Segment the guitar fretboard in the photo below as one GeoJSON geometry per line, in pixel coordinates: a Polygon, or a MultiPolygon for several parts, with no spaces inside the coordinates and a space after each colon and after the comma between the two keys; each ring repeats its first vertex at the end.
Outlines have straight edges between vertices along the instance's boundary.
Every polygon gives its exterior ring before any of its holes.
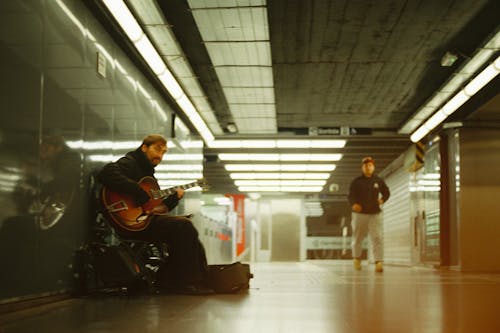
{"type": "Polygon", "coordinates": [[[176,186],[171,188],[156,190],[151,190],[154,199],[157,199],[165,197],[172,194],[176,192],[176,189],[180,188],[181,189],[187,189],[195,187],[200,186],[199,182],[195,181],[187,184],[176,186]]]}

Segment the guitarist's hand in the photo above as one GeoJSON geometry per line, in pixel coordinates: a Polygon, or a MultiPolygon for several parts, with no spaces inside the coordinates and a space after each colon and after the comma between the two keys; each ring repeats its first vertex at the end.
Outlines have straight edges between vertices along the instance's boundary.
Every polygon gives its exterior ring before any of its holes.
{"type": "Polygon", "coordinates": [[[184,195],[184,191],[185,193],[184,189],[180,188],[176,188],[177,195],[178,199],[182,199],[184,195]]]}

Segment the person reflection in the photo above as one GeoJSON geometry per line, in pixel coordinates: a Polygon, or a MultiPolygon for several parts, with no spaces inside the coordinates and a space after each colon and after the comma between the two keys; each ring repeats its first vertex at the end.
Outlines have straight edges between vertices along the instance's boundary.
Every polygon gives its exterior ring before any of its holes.
{"type": "Polygon", "coordinates": [[[40,148],[40,160],[41,164],[40,173],[40,193],[37,199],[33,203],[31,209],[38,217],[38,224],[41,229],[45,230],[50,228],[57,224],[71,204],[74,199],[78,186],[80,177],[80,157],[77,152],[71,150],[66,144],[62,136],[47,136],[43,138],[40,148]]]}
{"type": "Polygon", "coordinates": [[[50,289],[65,279],[69,272],[68,268],[72,253],[76,245],[75,228],[74,223],[70,223],[78,213],[71,213],[77,195],[80,176],[80,154],[66,146],[63,136],[45,136],[39,146],[38,154],[31,154],[25,151],[20,162],[19,175],[19,181],[12,193],[12,198],[15,205],[14,214],[4,219],[0,229],[0,257],[5,269],[0,276],[0,285],[9,287],[0,289],[0,298],[15,295],[37,292],[43,289],[50,289]]]}

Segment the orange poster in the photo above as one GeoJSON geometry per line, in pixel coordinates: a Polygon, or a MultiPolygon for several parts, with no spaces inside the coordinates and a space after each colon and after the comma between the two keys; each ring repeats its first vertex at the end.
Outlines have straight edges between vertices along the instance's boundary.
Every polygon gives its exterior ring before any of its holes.
{"type": "Polygon", "coordinates": [[[245,195],[241,194],[226,194],[226,197],[232,198],[234,206],[234,210],[237,216],[236,225],[235,235],[236,243],[236,256],[239,256],[245,249],[245,223],[244,203],[245,195]]]}

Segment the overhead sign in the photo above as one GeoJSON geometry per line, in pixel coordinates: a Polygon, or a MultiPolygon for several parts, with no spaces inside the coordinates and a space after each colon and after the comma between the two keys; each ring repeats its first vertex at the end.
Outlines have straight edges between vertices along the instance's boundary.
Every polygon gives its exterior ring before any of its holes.
{"type": "Polygon", "coordinates": [[[346,126],[339,127],[309,127],[309,136],[334,135],[340,135],[344,136],[353,135],[368,135],[372,133],[372,128],[354,128],[346,126]]]}

